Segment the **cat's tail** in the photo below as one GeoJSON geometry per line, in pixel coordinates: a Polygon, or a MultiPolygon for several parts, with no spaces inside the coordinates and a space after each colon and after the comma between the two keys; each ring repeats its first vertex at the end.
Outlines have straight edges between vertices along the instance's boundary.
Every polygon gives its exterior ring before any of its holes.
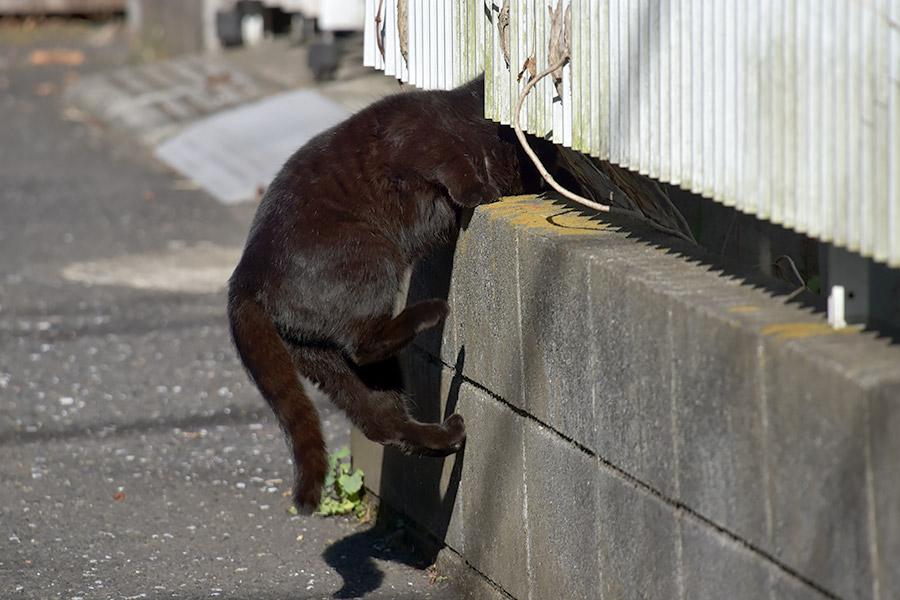
{"type": "Polygon", "coordinates": [[[262,305],[254,299],[243,297],[233,287],[230,293],[228,311],[232,334],[239,355],[250,376],[273,411],[285,435],[291,450],[294,464],[294,477],[293,500],[298,511],[309,514],[320,504],[321,490],[328,468],[327,452],[316,407],[304,388],[288,350],[262,305]]]}

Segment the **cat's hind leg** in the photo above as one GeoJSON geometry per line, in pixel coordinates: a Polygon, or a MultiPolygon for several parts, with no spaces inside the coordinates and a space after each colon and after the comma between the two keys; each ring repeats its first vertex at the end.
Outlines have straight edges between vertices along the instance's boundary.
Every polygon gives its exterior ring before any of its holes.
{"type": "Polygon", "coordinates": [[[352,357],[357,365],[363,366],[387,359],[406,347],[422,332],[438,325],[446,318],[450,310],[449,305],[442,299],[428,299],[406,307],[399,315],[372,330],[367,336],[367,340],[361,343],[352,357]]]}
{"type": "Polygon", "coordinates": [[[304,346],[293,346],[291,352],[298,370],[328,396],[370,440],[389,446],[395,447],[407,454],[425,456],[445,456],[461,450],[465,440],[465,424],[461,415],[453,414],[440,424],[418,422],[409,414],[405,394],[386,385],[386,389],[372,389],[360,376],[355,367],[342,354],[329,349],[304,346]]]}

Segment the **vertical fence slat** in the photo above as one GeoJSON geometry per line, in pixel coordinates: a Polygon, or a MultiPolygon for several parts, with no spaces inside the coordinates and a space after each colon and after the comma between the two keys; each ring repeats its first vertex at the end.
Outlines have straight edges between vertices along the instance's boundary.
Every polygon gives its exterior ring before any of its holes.
{"type": "Polygon", "coordinates": [[[738,11],[736,5],[736,0],[726,0],[723,19],[724,63],[722,67],[724,78],[723,85],[724,109],[723,116],[724,122],[721,152],[723,156],[722,191],[722,202],[729,207],[734,205],[737,192],[737,124],[738,120],[737,101],[737,68],[736,27],[738,20],[738,11]]]}
{"type": "MultiPolygon", "coordinates": [[[[823,184],[823,188],[831,188],[831,198],[826,197],[826,202],[834,206],[835,215],[833,239],[839,240],[843,243],[855,239],[858,247],[858,220],[848,212],[848,200],[853,193],[852,184],[845,170],[830,169],[827,174],[828,178],[823,184]]],[[[849,66],[850,56],[858,55],[849,44],[845,51],[829,52],[826,58],[828,71],[825,85],[832,89],[831,107],[825,109],[827,114],[838,114],[847,116],[854,102],[851,98],[858,93],[858,89],[851,90],[849,66]]],[[[825,47],[830,48],[836,39],[852,40],[852,31],[850,25],[852,21],[848,13],[852,9],[846,2],[834,2],[827,7],[824,19],[830,23],[828,31],[823,32],[825,47]]],[[[829,155],[836,164],[846,164],[856,152],[849,145],[852,132],[847,118],[831,120],[829,155]]]]}
{"type": "Polygon", "coordinates": [[[629,82],[628,92],[629,116],[628,141],[628,166],[634,170],[639,170],[640,166],[640,35],[639,27],[640,21],[640,7],[637,0],[631,0],[628,12],[628,71],[627,75],[629,82]]]}
{"type": "Polygon", "coordinates": [[[443,4],[444,0],[432,0],[430,8],[430,29],[431,41],[427,46],[431,47],[431,58],[430,65],[432,72],[430,79],[430,86],[433,88],[443,89],[444,85],[443,57],[444,45],[443,12],[443,4]]]}
{"type": "MultiPolygon", "coordinates": [[[[861,57],[860,108],[861,112],[857,125],[861,137],[854,161],[857,166],[859,178],[859,193],[862,199],[874,197],[874,181],[871,158],[866,152],[860,151],[873,145],[875,120],[873,103],[874,99],[873,65],[875,58],[875,32],[874,21],[878,18],[871,3],[861,12],[861,57]]],[[[849,203],[859,219],[859,240],[853,240],[854,244],[847,247],[852,250],[871,250],[873,233],[872,213],[869,202],[849,203]]]]}
{"type": "Polygon", "coordinates": [[[618,10],[618,61],[615,67],[618,71],[619,97],[618,101],[619,117],[619,155],[620,165],[627,168],[630,164],[630,81],[629,77],[630,63],[629,20],[629,4],[627,0],[620,0],[618,10]]]}
{"type": "Polygon", "coordinates": [[[572,35],[579,40],[577,57],[572,70],[573,84],[573,147],[584,153],[591,153],[593,149],[591,144],[593,119],[592,115],[594,111],[592,105],[596,101],[591,95],[590,81],[591,75],[591,35],[599,24],[591,21],[591,5],[596,3],[589,0],[575,0],[573,4],[573,22],[575,22],[574,6],[578,7],[579,22],[584,23],[581,27],[573,28],[572,35]]]}
{"type": "MultiPolygon", "coordinates": [[[[888,170],[890,174],[888,190],[887,207],[887,223],[890,231],[887,262],[892,267],[900,267],[900,27],[889,27],[889,57],[890,71],[888,75],[890,87],[888,137],[889,143],[888,154],[888,170]]],[[[889,17],[892,23],[900,23],[900,0],[892,0],[890,7],[889,17]]]]}
{"type": "Polygon", "coordinates": [[[831,123],[830,115],[834,115],[840,104],[838,100],[842,95],[843,90],[837,89],[845,84],[836,80],[834,62],[839,60],[834,49],[834,45],[840,37],[839,26],[835,21],[839,4],[844,0],[827,0],[820,5],[820,47],[821,59],[819,76],[822,95],[818,126],[825,129],[821,135],[822,150],[821,157],[823,167],[820,167],[821,184],[820,189],[822,211],[821,216],[822,230],[828,233],[830,239],[846,244],[848,223],[843,217],[846,212],[846,196],[838,190],[841,178],[831,168],[839,154],[838,148],[841,143],[835,129],[841,130],[841,123],[831,123]]]}
{"type": "MultiPolygon", "coordinates": [[[[555,86],[550,87],[550,92],[552,96],[551,110],[553,119],[552,128],[553,133],[552,140],[556,143],[560,144],[564,142],[563,119],[563,99],[559,92],[555,86]]],[[[550,85],[550,77],[548,77],[548,88],[550,85]]],[[[561,3],[559,3],[560,7],[564,10],[561,3]]]]}
{"type": "Polygon", "coordinates": [[[690,23],[691,77],[691,113],[689,119],[691,126],[690,166],[691,174],[691,192],[698,194],[703,191],[703,126],[705,109],[703,91],[703,10],[704,0],[693,0],[691,8],[692,16],[690,23]]]}
{"type": "Polygon", "coordinates": [[[660,174],[661,98],[661,67],[660,44],[661,38],[660,31],[661,27],[660,18],[661,6],[657,0],[651,0],[649,7],[649,16],[648,45],[650,72],[649,94],[646,100],[649,106],[649,156],[648,173],[651,177],[659,178],[660,174]]]}
{"type": "MultiPolygon", "coordinates": [[[[399,28],[399,14],[398,7],[391,1],[389,10],[393,16],[392,23],[393,53],[395,68],[395,75],[403,81],[409,81],[409,67],[408,62],[401,52],[399,28]]],[[[408,13],[407,13],[405,26],[408,30],[409,22],[408,13]]]]}
{"type": "Polygon", "coordinates": [[[693,68],[692,49],[692,8],[693,0],[682,0],[681,7],[680,33],[681,43],[681,129],[680,133],[681,145],[681,185],[686,189],[693,189],[693,173],[691,168],[693,123],[692,119],[694,98],[693,93],[693,81],[692,72],[693,68]]]}
{"type": "Polygon", "coordinates": [[[608,48],[609,82],[609,143],[610,161],[615,164],[621,164],[620,131],[621,98],[619,93],[622,85],[619,78],[620,48],[619,34],[620,28],[619,19],[620,0],[609,0],[609,44],[608,48]]]}
{"type": "Polygon", "coordinates": [[[737,208],[750,214],[755,213],[757,188],[759,176],[758,161],[758,147],[756,141],[758,130],[755,124],[758,122],[757,103],[759,72],[757,61],[758,32],[759,24],[758,14],[759,6],[755,4],[745,5],[744,20],[739,29],[741,41],[740,73],[741,91],[740,97],[742,113],[739,125],[740,148],[742,169],[739,184],[744,191],[736,204],[737,208]]]}
{"type": "Polygon", "coordinates": [[[507,106],[502,110],[500,122],[508,124],[512,122],[512,114],[518,93],[516,78],[517,65],[521,64],[519,53],[519,47],[517,42],[520,38],[521,3],[526,0],[511,0],[510,5],[509,36],[509,69],[506,75],[506,84],[510,92],[507,102],[507,106]]]}
{"type": "Polygon", "coordinates": [[[367,67],[373,67],[378,68],[381,66],[376,61],[376,55],[378,55],[377,46],[375,42],[375,25],[373,16],[376,11],[375,0],[365,0],[365,11],[366,17],[364,21],[363,34],[364,44],[363,53],[363,65],[367,67]]]}
{"type": "Polygon", "coordinates": [[[859,148],[862,141],[862,109],[861,104],[864,75],[858,61],[862,60],[864,55],[860,37],[863,30],[862,11],[858,6],[843,4],[840,8],[832,6],[829,15],[840,16],[841,22],[838,36],[846,36],[847,42],[842,52],[834,53],[837,66],[835,77],[841,79],[841,89],[836,91],[839,99],[830,109],[842,118],[833,120],[831,137],[838,146],[835,159],[842,161],[856,174],[850,178],[846,170],[834,175],[837,199],[837,219],[842,222],[837,233],[827,226],[829,221],[823,217],[820,229],[828,239],[859,248],[861,228],[860,213],[855,209],[852,197],[859,197],[862,191],[857,176],[858,171],[854,163],[859,159],[859,148]]]}
{"type": "Polygon", "coordinates": [[[793,123],[795,153],[792,166],[795,171],[794,186],[791,192],[795,199],[795,226],[798,231],[805,232],[807,227],[806,208],[809,202],[809,189],[805,173],[806,157],[810,155],[811,149],[808,144],[808,138],[807,127],[808,121],[805,108],[809,102],[810,90],[805,84],[805,80],[809,67],[810,58],[806,34],[806,22],[808,18],[807,5],[808,0],[796,0],[793,38],[795,42],[797,103],[805,109],[796,111],[793,123]]]}
{"type": "Polygon", "coordinates": [[[421,89],[428,89],[432,88],[433,65],[432,58],[432,52],[434,47],[433,40],[431,36],[431,16],[433,0],[420,0],[418,4],[418,13],[420,16],[420,31],[419,44],[416,50],[420,57],[419,64],[420,66],[418,80],[416,85],[421,89]]]}
{"type": "Polygon", "coordinates": [[[683,56],[681,51],[682,45],[681,34],[682,20],[682,0],[669,0],[669,46],[668,50],[670,67],[670,84],[669,88],[671,101],[669,113],[670,117],[668,147],[670,155],[669,163],[670,167],[669,180],[674,185],[682,184],[682,111],[683,93],[681,80],[683,56]]]}
{"type": "MultiPolygon", "coordinates": [[[[822,180],[820,176],[821,162],[823,155],[822,134],[820,120],[821,102],[814,102],[807,107],[807,129],[810,158],[807,162],[807,172],[806,176],[809,189],[809,201],[807,214],[809,226],[809,235],[822,236],[821,217],[822,213],[821,196],[822,180]]],[[[806,31],[808,52],[808,66],[806,84],[813,99],[823,91],[820,87],[822,58],[820,41],[821,33],[820,21],[821,5],[814,0],[808,0],[807,7],[806,31]]],[[[852,82],[847,83],[852,87],[852,82]]]]}
{"type": "Polygon", "coordinates": [[[715,70],[714,53],[715,49],[713,27],[714,8],[715,3],[703,1],[702,6],[701,32],[702,76],[702,106],[700,115],[701,119],[702,142],[699,156],[701,162],[702,174],[698,189],[699,193],[708,197],[712,196],[715,152],[714,141],[715,106],[716,84],[714,80],[715,70]]]}
{"type": "Polygon", "coordinates": [[[609,34],[609,0],[599,0],[595,2],[590,2],[591,11],[590,18],[595,25],[590,37],[590,61],[591,72],[589,93],[592,100],[590,117],[592,122],[591,137],[591,153],[606,161],[609,157],[608,135],[609,127],[609,80],[608,76],[609,64],[608,54],[609,34]]]}
{"type": "Polygon", "coordinates": [[[759,42],[757,49],[759,66],[758,77],[759,82],[758,113],[759,140],[758,155],[759,180],[755,214],[760,218],[769,219],[771,215],[772,199],[776,174],[775,169],[777,146],[775,139],[775,106],[778,100],[778,91],[777,87],[780,83],[780,77],[775,71],[774,49],[776,42],[776,21],[774,13],[773,0],[759,0],[760,15],[759,42]]]}
{"type": "Polygon", "coordinates": [[[710,163],[712,167],[712,181],[709,187],[712,196],[721,203],[725,199],[725,173],[727,156],[725,150],[725,136],[727,129],[725,113],[727,89],[727,82],[725,68],[727,57],[725,38],[728,6],[728,1],[717,3],[712,19],[711,36],[713,43],[714,93],[713,146],[713,151],[710,163]]]}
{"type": "Polygon", "coordinates": [[[629,20],[629,8],[627,0],[620,0],[619,5],[618,45],[619,49],[617,68],[618,69],[619,101],[618,105],[619,111],[619,140],[620,164],[624,167],[629,167],[631,163],[630,158],[630,81],[629,77],[630,63],[629,20]]]}
{"type": "Polygon", "coordinates": [[[444,5],[444,15],[447,31],[447,36],[445,40],[445,62],[446,86],[449,89],[462,84],[463,82],[456,78],[456,74],[454,61],[457,54],[456,45],[457,40],[456,35],[457,27],[455,21],[456,16],[455,7],[456,2],[452,0],[445,0],[444,5]]]}
{"type": "MultiPolygon", "coordinates": [[[[541,50],[536,46],[535,0],[525,0],[522,7],[522,35],[523,41],[521,47],[523,60],[523,64],[515,65],[516,76],[518,79],[518,74],[524,67],[524,61],[536,56],[541,50]]],[[[527,116],[527,129],[532,133],[536,131],[536,125],[539,114],[539,107],[538,94],[530,93],[526,99],[526,105],[523,110],[527,116]]],[[[522,81],[517,83],[520,89],[524,84],[527,77],[523,74],[522,81]]]]}
{"type": "Polygon", "coordinates": [[[656,48],[658,56],[659,74],[659,84],[658,117],[659,121],[658,144],[659,161],[658,168],[658,177],[663,181],[672,181],[670,147],[671,131],[670,124],[672,119],[671,110],[673,102],[671,91],[671,68],[672,62],[670,25],[671,21],[671,3],[667,0],[662,0],[659,4],[658,29],[659,40],[656,48]]]}
{"type": "Polygon", "coordinates": [[[635,99],[638,110],[638,117],[637,138],[638,144],[636,160],[639,172],[645,175],[649,174],[650,152],[650,82],[652,75],[650,63],[650,0],[636,0],[633,7],[637,9],[636,20],[638,49],[637,56],[637,77],[638,87],[635,99]]]}
{"type": "MultiPolygon", "coordinates": [[[[378,56],[378,60],[380,64],[377,68],[381,68],[389,75],[396,76],[399,71],[395,53],[399,53],[399,40],[397,30],[396,14],[391,12],[395,8],[392,3],[386,3],[382,6],[381,17],[382,19],[381,26],[384,32],[382,47],[384,51],[383,57],[381,51],[375,42],[375,51],[378,56]]],[[[367,25],[370,21],[374,26],[374,16],[370,18],[367,14],[367,25]]],[[[377,0],[374,1],[377,9],[377,0]]]]}
{"type": "Polygon", "coordinates": [[[872,206],[873,233],[872,246],[868,253],[878,261],[883,262],[887,260],[887,251],[889,242],[888,217],[888,203],[879,199],[888,199],[890,174],[887,169],[888,162],[881,157],[888,157],[888,140],[886,136],[889,126],[888,106],[889,102],[888,25],[884,17],[889,14],[889,7],[886,0],[876,0],[876,7],[874,41],[875,59],[871,65],[873,82],[874,105],[873,146],[867,150],[873,170],[872,183],[872,194],[866,203],[872,206]]]}
{"type": "Polygon", "coordinates": [[[796,187],[795,181],[797,173],[797,150],[795,144],[796,105],[798,100],[797,87],[798,75],[795,50],[797,45],[795,37],[796,0],[785,0],[782,12],[781,35],[783,40],[782,49],[782,59],[784,63],[784,99],[777,108],[780,114],[780,124],[779,131],[781,154],[781,184],[778,191],[777,203],[780,208],[779,221],[790,228],[796,223],[794,191],[796,187]]]}
{"type": "Polygon", "coordinates": [[[415,85],[416,79],[418,56],[416,50],[417,46],[416,42],[417,38],[416,16],[417,12],[417,0],[409,0],[407,7],[407,77],[404,81],[415,85]]]}

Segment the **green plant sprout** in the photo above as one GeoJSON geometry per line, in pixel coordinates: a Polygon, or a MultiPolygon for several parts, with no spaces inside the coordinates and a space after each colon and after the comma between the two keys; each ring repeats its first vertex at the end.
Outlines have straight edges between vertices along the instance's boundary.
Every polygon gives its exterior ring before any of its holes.
{"type": "Polygon", "coordinates": [[[362,521],[368,521],[370,514],[369,506],[363,501],[365,490],[363,483],[364,474],[362,470],[358,468],[351,473],[350,448],[345,446],[338,451],[329,455],[329,470],[323,488],[321,500],[316,512],[324,516],[352,514],[362,521]]]}

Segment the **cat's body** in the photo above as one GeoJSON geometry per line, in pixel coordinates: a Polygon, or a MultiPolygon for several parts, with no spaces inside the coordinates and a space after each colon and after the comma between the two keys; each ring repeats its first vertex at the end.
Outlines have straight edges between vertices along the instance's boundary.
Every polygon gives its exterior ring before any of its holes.
{"type": "Polygon", "coordinates": [[[466,439],[463,418],[454,413],[442,425],[418,423],[410,417],[402,391],[371,386],[360,377],[360,368],[389,358],[408,345],[419,332],[439,324],[448,314],[448,303],[439,299],[422,301],[393,316],[394,301],[406,271],[428,251],[455,238],[461,210],[537,187],[536,171],[520,163],[518,145],[507,129],[483,118],[483,79],[478,79],[456,90],[399,94],[380,101],[310,141],[288,160],[260,202],[241,260],[230,281],[228,310],[234,341],[245,367],[273,410],[291,446],[295,467],[294,502],[304,512],[317,507],[328,464],[317,412],[310,398],[310,384],[324,392],[368,438],[412,454],[442,456],[458,451],[466,439]]]}

